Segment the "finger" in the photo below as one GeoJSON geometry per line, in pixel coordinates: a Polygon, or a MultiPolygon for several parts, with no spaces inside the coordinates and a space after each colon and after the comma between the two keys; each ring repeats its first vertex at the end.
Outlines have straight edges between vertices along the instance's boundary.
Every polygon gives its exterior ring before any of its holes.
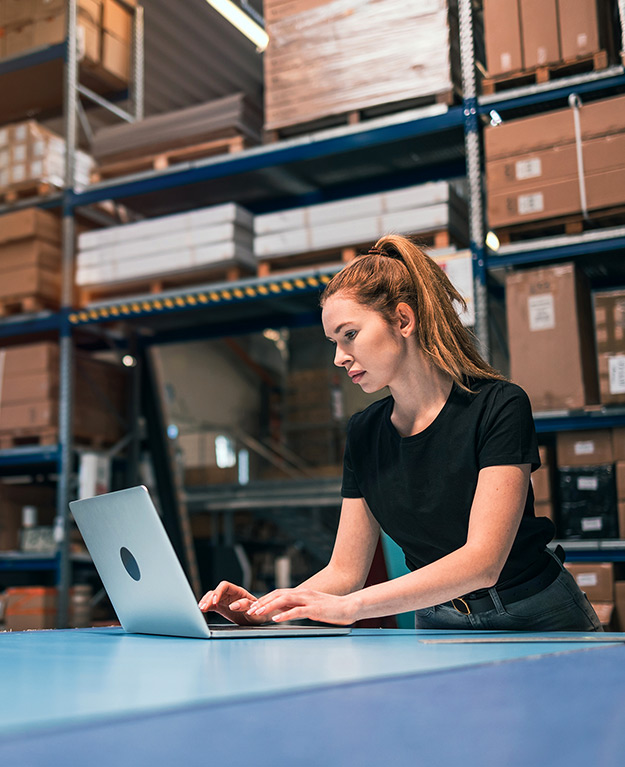
{"type": "Polygon", "coordinates": [[[309,618],[311,617],[307,608],[303,606],[298,606],[276,614],[272,616],[271,620],[278,623],[290,620],[309,618]]]}
{"type": "Polygon", "coordinates": [[[287,608],[301,605],[303,601],[301,597],[297,597],[292,593],[287,593],[273,598],[266,601],[259,601],[251,605],[250,609],[248,609],[248,615],[268,615],[276,611],[280,612],[287,608]]]}
{"type": "Polygon", "coordinates": [[[203,611],[207,611],[211,603],[212,599],[213,592],[209,591],[200,599],[199,603],[199,608],[203,611]]]}
{"type": "Polygon", "coordinates": [[[254,600],[243,598],[235,601],[228,605],[229,609],[233,611],[248,611],[253,601],[254,600]]]}

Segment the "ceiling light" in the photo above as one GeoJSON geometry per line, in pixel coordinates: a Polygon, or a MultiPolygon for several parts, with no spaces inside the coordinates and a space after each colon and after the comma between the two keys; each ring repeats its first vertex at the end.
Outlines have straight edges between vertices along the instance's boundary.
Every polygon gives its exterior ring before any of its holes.
{"type": "Polygon", "coordinates": [[[266,48],[268,44],[269,38],[264,29],[255,21],[230,0],[206,0],[209,4],[250,40],[255,44],[258,52],[263,52],[266,48]]]}

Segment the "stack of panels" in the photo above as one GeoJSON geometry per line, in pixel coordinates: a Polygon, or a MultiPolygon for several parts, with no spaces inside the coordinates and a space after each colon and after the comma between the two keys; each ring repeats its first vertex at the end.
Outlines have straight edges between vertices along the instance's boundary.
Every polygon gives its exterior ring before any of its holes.
{"type": "Polygon", "coordinates": [[[136,279],[145,279],[215,267],[246,266],[254,269],[256,264],[253,253],[252,214],[233,203],[213,207],[81,234],[79,240],[76,282],[81,286],[120,282],[136,279]]]}
{"type": "MultiPolygon", "coordinates": [[[[59,395],[59,346],[52,341],[20,346],[12,346],[0,350],[0,437],[37,437],[54,434],[58,427],[59,395]]],[[[117,366],[82,355],[77,355],[75,368],[74,437],[80,440],[113,444],[123,435],[123,426],[112,413],[123,414],[125,409],[125,372],[117,366]]]]}
{"type": "Polygon", "coordinates": [[[459,80],[455,29],[457,25],[457,13],[455,0],[424,0],[407,4],[404,0],[264,0],[264,13],[269,42],[264,58],[266,129],[277,129],[352,111],[450,92],[459,80]]]}
{"type": "MultiPolygon", "coordinates": [[[[567,108],[507,122],[499,126],[487,128],[485,132],[485,145],[489,224],[493,228],[581,213],[580,168],[578,164],[574,109],[567,108]]],[[[581,176],[586,193],[588,211],[593,211],[625,204],[625,97],[620,96],[582,105],[579,111],[583,172],[581,176]]]]}
{"type": "Polygon", "coordinates": [[[467,215],[466,204],[448,182],[433,182],[421,185],[384,193],[360,196],[346,200],[256,216],[254,224],[255,235],[254,252],[259,259],[292,255],[373,242],[387,233],[414,234],[444,230],[448,230],[461,240],[467,239],[467,215]]]}
{"type": "Polygon", "coordinates": [[[226,97],[184,109],[153,116],[132,124],[121,124],[100,129],[95,135],[92,147],[94,156],[99,163],[116,161],[149,155],[180,147],[190,146],[225,137],[240,136],[253,143],[259,143],[262,129],[262,116],[259,110],[250,103],[243,94],[234,94],[226,97]]]}
{"type": "Polygon", "coordinates": [[[0,303],[23,299],[29,297],[43,300],[52,309],[60,303],[61,231],[60,219],[50,213],[34,208],[4,214],[0,219],[0,303]]]}
{"type": "MultiPolygon", "coordinates": [[[[63,186],[65,174],[65,140],[32,119],[0,128],[0,193],[14,189],[42,183],[51,185],[59,188],[63,186]]],[[[77,150],[75,164],[76,188],[83,187],[88,184],[93,162],[90,156],[77,150]]]]}

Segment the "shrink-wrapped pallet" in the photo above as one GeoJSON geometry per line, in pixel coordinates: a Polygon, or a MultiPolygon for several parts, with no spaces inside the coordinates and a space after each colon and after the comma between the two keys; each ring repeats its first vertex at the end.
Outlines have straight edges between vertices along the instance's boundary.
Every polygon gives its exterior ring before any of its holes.
{"type": "Polygon", "coordinates": [[[264,60],[265,74],[265,116],[267,129],[279,129],[354,111],[441,95],[448,99],[460,81],[457,36],[457,3],[453,0],[422,0],[418,3],[401,0],[265,0],[264,9],[269,41],[264,60]]]}
{"type": "MultiPolygon", "coordinates": [[[[0,127],[0,193],[8,193],[32,188],[36,192],[39,185],[47,185],[60,188],[64,185],[65,169],[65,140],[33,119],[0,127]]],[[[76,187],[87,186],[93,165],[91,157],[78,149],[76,153],[75,167],[76,187]]]]}
{"type": "Polygon", "coordinates": [[[223,205],[80,234],[76,282],[80,286],[99,285],[141,279],[147,280],[168,275],[185,274],[212,267],[245,266],[251,269],[255,268],[253,249],[252,216],[247,210],[233,203],[223,205]]]}

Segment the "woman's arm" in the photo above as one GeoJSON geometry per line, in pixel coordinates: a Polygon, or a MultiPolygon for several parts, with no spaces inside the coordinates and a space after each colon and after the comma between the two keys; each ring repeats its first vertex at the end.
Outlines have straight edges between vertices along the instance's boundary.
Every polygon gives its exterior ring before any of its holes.
{"type": "Polygon", "coordinates": [[[267,616],[277,621],[306,618],[334,623],[348,624],[361,619],[401,613],[431,606],[479,589],[491,587],[496,583],[508,556],[518,529],[527,497],[530,469],[528,464],[522,465],[487,467],[480,471],[470,516],[467,540],[463,546],[437,561],[399,578],[342,596],[332,596],[310,588],[310,582],[292,590],[278,590],[263,597],[250,607],[249,614],[254,617],[267,616]]]}
{"type": "MultiPolygon", "coordinates": [[[[298,587],[336,595],[344,595],[361,589],[367,578],[379,536],[379,528],[364,499],[344,498],[342,504],[339,525],[331,559],[328,565],[298,587]]],[[[240,587],[223,580],[215,589],[208,592],[201,598],[199,605],[202,612],[215,611],[236,624],[266,622],[271,617],[262,615],[252,616],[247,613],[251,604],[255,602],[255,597],[240,587]]]]}

